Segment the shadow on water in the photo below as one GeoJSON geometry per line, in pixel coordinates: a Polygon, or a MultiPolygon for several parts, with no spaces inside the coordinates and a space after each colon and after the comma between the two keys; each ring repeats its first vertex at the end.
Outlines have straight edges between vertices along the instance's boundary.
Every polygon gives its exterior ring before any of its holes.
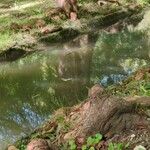
{"type": "Polygon", "coordinates": [[[77,42],[74,47],[72,43],[66,44],[59,50],[47,51],[36,53],[12,63],[1,64],[0,67],[0,142],[0,146],[7,144],[28,133],[41,124],[45,120],[50,117],[51,113],[58,108],[65,106],[71,106],[86,98],[89,86],[95,82],[99,82],[105,86],[109,83],[117,83],[134,71],[143,66],[148,64],[149,58],[149,38],[144,33],[130,32],[126,31],[116,34],[111,34],[101,33],[94,47],[88,44],[88,39],[87,35],[80,36],[80,46],[77,47],[77,42]]]}

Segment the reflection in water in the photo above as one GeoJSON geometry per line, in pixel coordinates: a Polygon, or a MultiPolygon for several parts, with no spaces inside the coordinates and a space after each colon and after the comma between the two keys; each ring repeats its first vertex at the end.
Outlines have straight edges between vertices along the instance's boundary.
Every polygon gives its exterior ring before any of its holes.
{"type": "Polygon", "coordinates": [[[87,78],[87,73],[86,69],[82,70],[82,74],[78,73],[80,69],[80,67],[83,68],[83,64],[81,63],[81,59],[76,59],[76,56],[66,60],[61,57],[66,57],[66,55],[62,56],[59,51],[54,51],[52,52],[46,52],[34,54],[22,59],[12,63],[1,64],[0,69],[0,130],[0,146],[10,142],[10,141],[14,140],[20,136],[24,135],[28,133],[43,122],[52,112],[60,107],[67,106],[71,106],[76,103],[80,100],[84,99],[87,94],[87,89],[89,78],[87,78]],[[67,65],[68,69],[63,67],[62,72],[64,68],[66,70],[62,73],[66,76],[62,77],[59,73],[60,62],[65,63],[63,66],[67,65]],[[69,70],[71,75],[64,73],[69,70]],[[66,64],[75,64],[71,67],[66,64]]]}
{"type": "Polygon", "coordinates": [[[95,45],[94,51],[92,59],[92,70],[91,79],[94,83],[100,81],[103,85],[107,86],[110,83],[116,83],[120,81],[130,74],[138,69],[138,68],[149,64],[149,52],[150,54],[149,41],[150,37],[147,34],[139,32],[135,32],[123,31],[123,32],[112,34],[101,33],[101,34],[95,45]]]}
{"type": "Polygon", "coordinates": [[[99,82],[105,86],[109,83],[117,83],[141,66],[148,64],[149,58],[149,49],[147,41],[144,34],[140,33],[135,33],[124,32],[116,34],[110,35],[102,33],[101,34],[92,52],[90,47],[87,42],[87,35],[82,37],[80,41],[80,47],[74,39],[73,44],[65,45],[65,50],[54,50],[50,52],[47,51],[34,54],[12,63],[1,64],[0,69],[0,142],[0,148],[6,144],[11,142],[17,138],[30,132],[42,122],[49,117],[52,112],[58,108],[64,106],[70,106],[86,98],[88,86],[92,83],[99,82]]]}

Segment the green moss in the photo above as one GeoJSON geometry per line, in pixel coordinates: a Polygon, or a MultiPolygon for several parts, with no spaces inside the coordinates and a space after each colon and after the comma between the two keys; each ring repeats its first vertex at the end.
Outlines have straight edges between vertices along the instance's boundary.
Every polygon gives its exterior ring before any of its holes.
{"type": "MultiPolygon", "coordinates": [[[[102,141],[102,137],[104,137],[99,133],[96,134],[91,136],[90,136],[86,138],[84,144],[83,142],[81,146],[80,143],[78,146],[78,142],[74,139],[72,139],[63,144],[60,149],[63,150],[69,149],[70,150],[77,150],[79,146],[80,148],[81,147],[82,150],[95,150],[99,149],[99,145],[98,147],[99,143],[103,142],[102,141]]],[[[121,150],[128,149],[129,145],[127,142],[127,144],[123,143],[108,143],[107,147],[108,149],[109,150],[121,150]]]]}

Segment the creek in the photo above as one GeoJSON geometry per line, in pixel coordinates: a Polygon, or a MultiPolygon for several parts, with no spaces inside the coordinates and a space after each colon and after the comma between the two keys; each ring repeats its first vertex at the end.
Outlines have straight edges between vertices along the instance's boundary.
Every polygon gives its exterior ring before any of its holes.
{"type": "Polygon", "coordinates": [[[48,48],[44,51],[34,53],[18,60],[11,62],[1,63],[0,66],[0,149],[4,149],[5,145],[13,142],[17,139],[28,134],[43,123],[46,119],[50,118],[51,114],[60,107],[71,106],[78,103],[87,97],[88,89],[95,83],[100,83],[104,86],[120,83],[125,78],[140,67],[147,66],[149,63],[150,51],[149,44],[149,38],[144,33],[124,31],[120,33],[112,34],[101,33],[98,38],[94,46],[86,42],[81,44],[81,40],[77,47],[72,47],[65,44],[58,48],[54,49],[48,48]]]}

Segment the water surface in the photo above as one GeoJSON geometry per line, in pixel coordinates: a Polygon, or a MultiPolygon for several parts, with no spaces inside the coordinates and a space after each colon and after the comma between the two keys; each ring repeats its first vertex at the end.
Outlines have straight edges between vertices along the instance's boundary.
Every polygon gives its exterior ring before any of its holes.
{"type": "Polygon", "coordinates": [[[11,143],[20,137],[26,135],[48,118],[49,118],[53,111],[64,106],[71,106],[83,100],[87,97],[88,89],[91,85],[98,82],[105,86],[112,84],[116,84],[136,70],[141,67],[149,64],[150,44],[147,36],[142,33],[124,31],[120,33],[109,35],[111,34],[101,33],[97,41],[93,47],[86,45],[86,43],[81,46],[71,48],[65,45],[64,48],[50,50],[48,49],[42,52],[38,52],[14,62],[0,64],[0,145],[1,149],[9,143],[11,143]]]}

